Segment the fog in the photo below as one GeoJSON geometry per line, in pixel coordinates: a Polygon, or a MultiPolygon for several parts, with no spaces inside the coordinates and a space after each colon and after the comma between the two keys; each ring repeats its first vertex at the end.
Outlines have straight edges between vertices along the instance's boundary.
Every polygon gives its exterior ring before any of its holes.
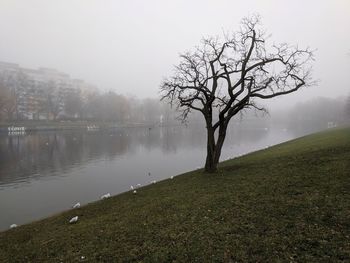
{"type": "Polygon", "coordinates": [[[315,49],[314,79],[318,81],[318,85],[297,92],[288,96],[265,102],[271,108],[279,108],[292,107],[295,103],[309,100],[318,96],[335,98],[349,95],[350,49],[350,2],[346,0],[326,1],[328,0],[290,1],[267,0],[263,1],[187,1],[183,0],[177,1],[152,0],[148,1],[135,0],[131,1],[66,0],[56,1],[34,0],[25,1],[13,0],[0,0],[0,61],[15,63],[28,68],[48,67],[57,69],[70,75],[74,78],[82,79],[97,86],[104,91],[112,90],[118,94],[133,95],[142,98],[158,96],[160,83],[163,77],[172,73],[173,66],[179,61],[178,55],[198,44],[202,36],[217,35],[225,31],[238,30],[240,19],[255,12],[261,15],[263,25],[271,36],[271,40],[276,43],[285,42],[315,49]]]}
{"type": "MultiPolygon", "coordinates": [[[[193,236],[212,245],[211,234],[224,233],[222,244],[213,244],[222,255],[206,254],[213,260],[238,260],[244,254],[231,255],[230,240],[250,245],[247,255],[260,259],[278,255],[275,248],[253,246],[263,232],[272,246],[287,238],[282,229],[293,232],[300,249],[282,243],[283,253],[292,260],[307,258],[305,247],[323,249],[310,251],[316,256],[346,258],[343,245],[335,252],[328,249],[326,241],[343,236],[340,226],[346,214],[339,208],[347,208],[341,198],[347,166],[345,137],[347,130],[336,129],[323,139],[319,136],[284,145],[277,145],[312,133],[350,125],[350,0],[243,0],[147,0],[0,0],[0,214],[0,231],[33,221],[113,195],[123,194],[124,201],[111,212],[99,216],[95,205],[73,210],[43,224],[45,233],[51,223],[57,231],[79,218],[78,232],[72,226],[56,240],[50,235],[42,240],[32,235],[29,226],[27,235],[11,239],[8,247],[20,252],[17,258],[34,258],[42,252],[61,261],[70,257],[80,261],[107,260],[128,248],[110,242],[137,241],[142,247],[133,246],[132,255],[126,259],[146,258],[150,251],[159,260],[163,257],[177,259],[169,249],[157,246],[165,239],[159,236],[147,243],[139,242],[133,232],[128,240],[128,229],[116,216],[116,211],[136,229],[146,229],[149,234],[167,221],[188,221],[169,229],[181,230],[182,236],[163,230],[176,252],[185,251],[187,257],[201,252],[196,244],[194,253],[181,239],[193,236]],[[97,235],[89,244],[106,236],[107,246],[97,251],[76,247],[74,235],[84,228],[85,221],[93,227],[89,232],[97,235]],[[184,206],[181,191],[199,202],[184,206]],[[232,215],[240,214],[244,220],[233,218],[242,225],[232,229],[232,215]],[[156,200],[142,212],[142,200],[156,200]],[[107,235],[100,226],[100,221],[113,231],[107,235]],[[157,215],[164,207],[169,207],[171,214],[157,215]],[[201,231],[209,224],[213,224],[215,232],[201,231]],[[188,220],[199,223],[194,234],[188,220]],[[154,188],[142,188],[158,181],[163,181],[154,188]],[[22,250],[20,239],[31,246],[22,250]],[[297,212],[295,229],[289,228],[297,212]],[[156,211],[156,222],[150,215],[147,211],[156,211]],[[198,176],[203,171],[218,176],[198,176]],[[111,239],[114,229],[121,239],[111,239]],[[315,240],[310,239],[311,229],[316,231],[315,240]],[[46,247],[35,252],[36,243],[46,247]],[[130,211],[124,215],[119,210],[124,207],[130,211]],[[193,170],[192,175],[175,177],[193,170]],[[67,217],[74,212],[78,213],[70,221],[67,217]],[[139,225],[137,214],[145,222],[139,225]],[[126,206],[135,200],[131,210],[126,206]],[[320,232],[321,226],[331,232],[320,232]],[[224,197],[228,206],[221,206],[224,197]],[[318,217],[309,217],[316,210],[318,217]],[[265,215],[270,211],[272,221],[265,215]],[[60,240],[68,240],[63,247],[60,240]],[[117,245],[121,251],[112,251],[117,245]],[[35,243],[26,237],[33,236],[35,243]]],[[[82,240],[90,236],[79,235],[82,240]]]]}

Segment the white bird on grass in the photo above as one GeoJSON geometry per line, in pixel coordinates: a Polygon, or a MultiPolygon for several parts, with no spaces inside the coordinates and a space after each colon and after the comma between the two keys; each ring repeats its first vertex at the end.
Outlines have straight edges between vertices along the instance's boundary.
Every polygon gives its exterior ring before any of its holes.
{"type": "Polygon", "coordinates": [[[110,193],[108,193],[101,196],[101,198],[102,200],[110,197],[111,196],[110,193]]]}
{"type": "Polygon", "coordinates": [[[79,201],[78,203],[77,203],[72,207],[75,208],[80,208],[81,205],[79,201]]]}
{"type": "Polygon", "coordinates": [[[135,185],[139,188],[140,186],[141,188],[141,184],[140,184],[135,185]]]}
{"type": "Polygon", "coordinates": [[[136,194],[138,192],[135,190],[134,189],[133,194],[136,194]]]}
{"type": "Polygon", "coordinates": [[[15,224],[11,224],[10,226],[11,230],[13,228],[15,228],[19,225],[15,224]]]}
{"type": "Polygon", "coordinates": [[[134,190],[134,188],[131,184],[130,189],[133,190],[134,190]]]}
{"type": "Polygon", "coordinates": [[[78,216],[74,216],[76,217],[71,218],[69,221],[70,224],[75,223],[78,221],[78,216]]]}
{"type": "Polygon", "coordinates": [[[156,180],[151,181],[152,184],[155,184],[156,182],[156,180]]]}
{"type": "Polygon", "coordinates": [[[174,177],[175,176],[171,176],[170,179],[173,179],[174,177]]]}

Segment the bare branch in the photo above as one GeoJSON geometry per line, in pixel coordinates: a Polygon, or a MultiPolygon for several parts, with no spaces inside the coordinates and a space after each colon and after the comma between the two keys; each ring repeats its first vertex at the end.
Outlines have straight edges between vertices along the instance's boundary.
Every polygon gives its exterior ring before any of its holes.
{"type": "MultiPolygon", "coordinates": [[[[207,125],[208,133],[212,133],[219,128],[219,133],[224,135],[227,126],[232,117],[241,111],[250,108],[260,111],[266,111],[263,107],[258,107],[254,99],[268,99],[292,93],[303,87],[307,87],[314,84],[311,75],[311,63],[313,59],[313,51],[308,48],[302,49],[285,44],[273,45],[268,45],[265,31],[260,28],[260,16],[253,16],[242,20],[240,31],[230,34],[224,34],[223,38],[217,37],[204,38],[199,46],[193,51],[180,55],[181,61],[175,68],[174,76],[163,81],[161,88],[162,98],[175,105],[182,113],[181,117],[185,119],[192,110],[202,112],[207,125]]],[[[215,145],[219,145],[222,142],[218,139],[215,145]]]]}

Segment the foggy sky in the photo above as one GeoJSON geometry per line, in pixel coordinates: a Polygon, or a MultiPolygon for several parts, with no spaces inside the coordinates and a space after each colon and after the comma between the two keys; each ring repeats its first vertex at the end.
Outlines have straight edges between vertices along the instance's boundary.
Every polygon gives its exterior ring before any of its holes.
{"type": "Polygon", "coordinates": [[[263,25],[276,43],[285,42],[292,44],[298,44],[300,48],[309,47],[318,50],[315,54],[314,78],[320,81],[318,86],[300,91],[271,104],[281,106],[318,96],[328,96],[335,97],[350,94],[350,0],[299,0],[295,1],[269,0],[244,1],[222,0],[209,1],[195,0],[113,0],[0,0],[0,61],[18,63],[22,66],[31,68],[46,67],[55,68],[70,75],[74,78],[80,78],[92,83],[104,90],[112,90],[122,94],[132,94],[141,98],[157,96],[161,79],[172,72],[173,65],[178,62],[178,54],[190,49],[199,43],[202,36],[219,35],[223,31],[237,30],[242,17],[257,13],[261,15],[263,25]]]}

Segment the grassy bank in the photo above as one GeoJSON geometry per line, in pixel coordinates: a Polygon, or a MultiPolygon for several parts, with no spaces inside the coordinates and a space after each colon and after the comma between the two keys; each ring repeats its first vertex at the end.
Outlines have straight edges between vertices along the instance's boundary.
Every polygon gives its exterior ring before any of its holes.
{"type": "Polygon", "coordinates": [[[39,221],[0,233],[0,262],[246,262],[321,262],[350,261],[350,129],[339,129],[308,136],[222,163],[218,173],[211,175],[205,174],[201,171],[195,171],[139,189],[136,195],[129,192],[39,221]],[[80,220],[75,224],[69,224],[68,220],[77,214],[80,220]]]}

